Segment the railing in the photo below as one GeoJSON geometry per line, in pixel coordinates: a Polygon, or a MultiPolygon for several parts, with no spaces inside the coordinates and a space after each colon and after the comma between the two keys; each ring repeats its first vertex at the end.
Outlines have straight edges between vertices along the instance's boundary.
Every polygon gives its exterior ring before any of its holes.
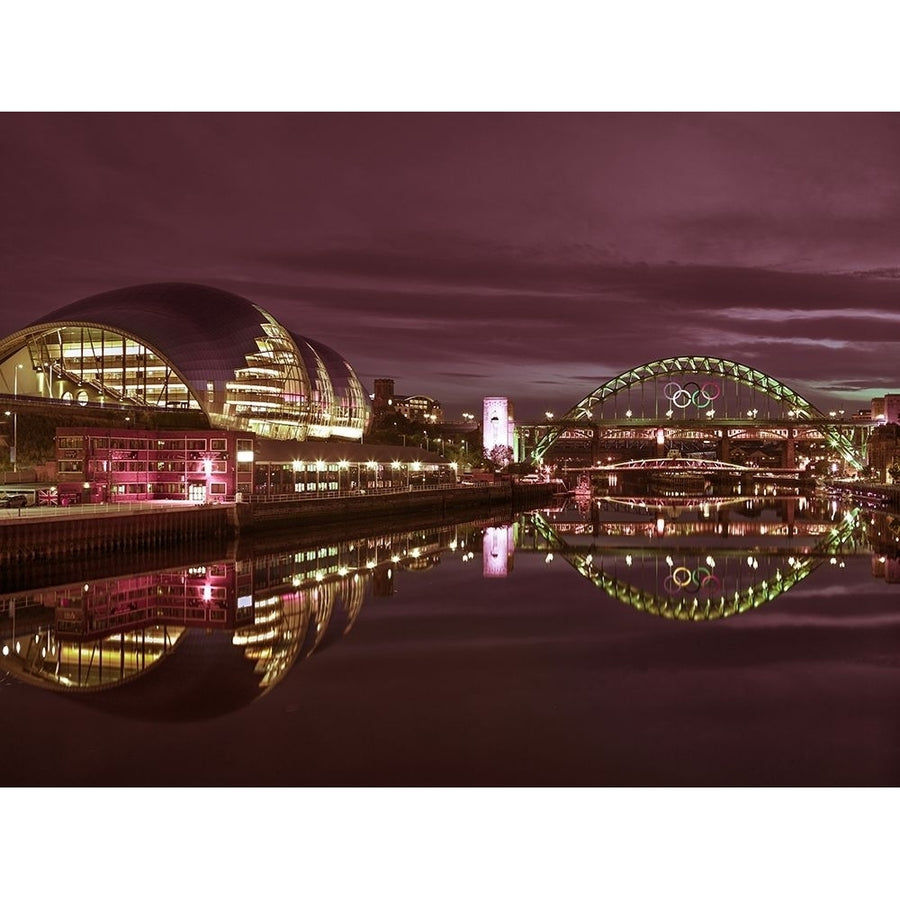
{"type": "MultiPolygon", "coordinates": [[[[153,500],[145,501],[75,504],[64,506],[33,506],[13,508],[0,508],[0,527],[26,519],[41,519],[63,517],[89,517],[113,515],[133,515],[235,505],[236,499],[234,495],[225,495],[221,499],[202,501],[153,500]]],[[[373,489],[311,492],[302,494],[292,493],[261,495],[243,494],[241,502],[253,503],[315,502],[319,500],[360,497],[430,491],[460,490],[493,485],[488,482],[472,484],[411,485],[393,488],[377,488],[373,489]]]]}

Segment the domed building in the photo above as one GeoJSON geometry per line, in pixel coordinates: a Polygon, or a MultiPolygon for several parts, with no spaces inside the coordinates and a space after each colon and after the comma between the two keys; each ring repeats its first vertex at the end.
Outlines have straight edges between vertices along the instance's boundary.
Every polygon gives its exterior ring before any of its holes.
{"type": "Polygon", "coordinates": [[[171,414],[217,429],[248,431],[259,436],[281,440],[334,439],[360,440],[372,416],[366,392],[350,364],[331,348],[290,331],[265,309],[238,295],[199,284],[163,283],[134,286],[98,294],[62,307],[0,341],[0,392],[21,402],[42,400],[92,412],[131,410],[171,414]]]}

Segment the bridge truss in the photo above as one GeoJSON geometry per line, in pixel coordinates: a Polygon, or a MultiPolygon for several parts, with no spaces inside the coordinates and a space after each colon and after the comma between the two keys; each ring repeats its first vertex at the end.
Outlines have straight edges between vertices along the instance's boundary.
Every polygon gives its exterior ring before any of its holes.
{"type": "Polygon", "coordinates": [[[702,356],[684,356],[657,360],[634,368],[603,383],[580,401],[548,428],[536,444],[532,457],[538,464],[557,440],[570,428],[603,420],[648,425],[711,426],[725,419],[734,427],[746,426],[759,427],[761,421],[774,420],[782,424],[814,423],[833,452],[855,468],[863,468],[866,462],[853,440],[838,424],[785,384],[749,366],[725,359],[702,356]]]}

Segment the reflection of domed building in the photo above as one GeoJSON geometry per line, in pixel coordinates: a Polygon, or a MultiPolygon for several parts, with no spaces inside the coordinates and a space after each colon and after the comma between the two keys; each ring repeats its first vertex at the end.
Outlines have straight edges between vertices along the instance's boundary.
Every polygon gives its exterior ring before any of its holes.
{"type": "Polygon", "coordinates": [[[99,711],[148,720],[193,720],[223,715],[250,703],[280,683],[297,662],[322,651],[351,631],[360,614],[367,590],[383,597],[397,567],[414,568],[420,559],[433,564],[444,549],[457,547],[457,526],[443,527],[347,540],[332,544],[260,552],[249,558],[227,559],[161,570],[37,587],[0,595],[0,671],[34,687],[59,692],[99,711]]]}
{"type": "MultiPolygon", "coordinates": [[[[296,663],[349,632],[361,611],[367,578],[359,574],[298,573],[287,584],[262,580],[254,591],[244,563],[223,563],[57,587],[25,597],[6,601],[0,645],[0,668],[27,684],[64,693],[98,710],[142,719],[193,720],[221,715],[249,704],[279,683],[296,663]],[[10,613],[8,603],[17,602],[10,613]]],[[[285,565],[278,559],[273,567],[280,575],[285,565]]]]}
{"type": "Polygon", "coordinates": [[[252,431],[261,436],[281,439],[332,438],[359,439],[367,426],[371,412],[366,393],[351,366],[331,348],[289,331],[264,309],[235,294],[202,285],[173,283],[140,285],[99,294],[62,307],[0,341],[0,392],[34,404],[37,399],[97,413],[108,410],[130,409],[203,419],[211,428],[252,431]]]}

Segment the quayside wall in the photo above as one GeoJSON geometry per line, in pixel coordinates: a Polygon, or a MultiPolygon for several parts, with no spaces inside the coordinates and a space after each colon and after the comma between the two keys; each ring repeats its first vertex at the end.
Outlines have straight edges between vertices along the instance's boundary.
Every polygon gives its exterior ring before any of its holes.
{"type": "Polygon", "coordinates": [[[78,510],[41,511],[42,515],[12,515],[12,510],[0,522],[0,566],[22,561],[45,560],[109,554],[136,549],[199,545],[216,540],[323,525],[339,525],[373,519],[391,520],[421,517],[439,521],[471,510],[473,517],[539,505],[553,496],[553,486],[544,484],[528,485],[502,483],[473,487],[410,491],[372,495],[354,495],[293,501],[240,503],[156,509],[147,504],[119,514],[116,510],[101,512],[85,507],[78,510]]]}
{"type": "Polygon", "coordinates": [[[900,511],[900,484],[887,485],[878,483],[836,481],[832,486],[831,490],[850,500],[867,504],[877,504],[889,510],[900,511]]]}

